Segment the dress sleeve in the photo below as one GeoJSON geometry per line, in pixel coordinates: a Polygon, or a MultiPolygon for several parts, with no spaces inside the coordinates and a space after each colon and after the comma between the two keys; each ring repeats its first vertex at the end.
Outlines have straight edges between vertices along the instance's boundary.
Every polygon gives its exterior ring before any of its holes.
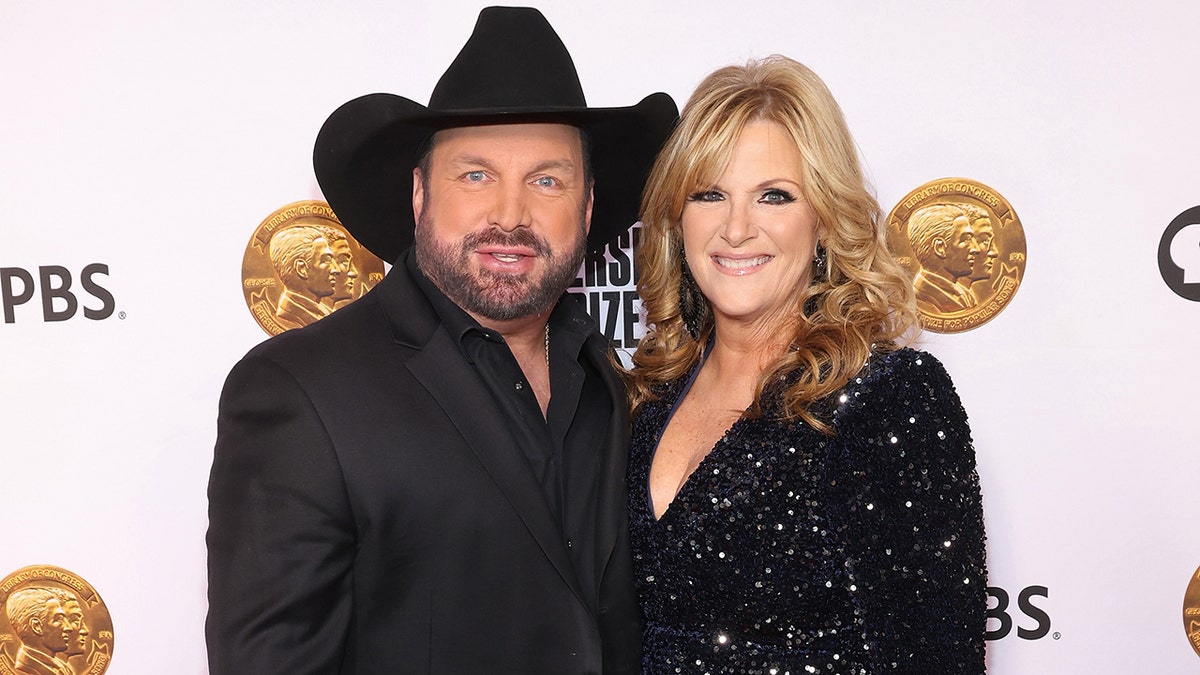
{"type": "Polygon", "coordinates": [[[855,586],[853,594],[864,618],[864,640],[880,672],[963,674],[984,673],[986,606],[985,540],[978,475],[966,415],[944,366],[928,354],[905,350],[879,357],[839,397],[835,423],[837,433],[826,483],[831,486],[855,586]]]}
{"type": "Polygon", "coordinates": [[[227,379],[220,402],[214,461],[210,475],[208,549],[209,601],[206,634],[211,674],[336,673],[342,658],[351,612],[351,571],[355,542],[354,527],[342,476],[325,428],[303,389],[287,371],[265,358],[251,356],[239,363],[227,379]]]}

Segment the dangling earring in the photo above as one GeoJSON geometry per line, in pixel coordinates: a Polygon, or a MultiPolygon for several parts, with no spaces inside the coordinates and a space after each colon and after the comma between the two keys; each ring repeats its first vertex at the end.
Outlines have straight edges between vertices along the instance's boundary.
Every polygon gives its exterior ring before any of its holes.
{"type": "Polygon", "coordinates": [[[828,273],[828,259],[827,252],[824,246],[818,243],[813,260],[813,281],[824,280],[828,273]]]}
{"type": "Polygon", "coordinates": [[[686,329],[693,339],[698,341],[706,309],[704,297],[689,269],[685,258],[681,253],[681,278],[679,288],[679,302],[680,312],[686,329]]]}

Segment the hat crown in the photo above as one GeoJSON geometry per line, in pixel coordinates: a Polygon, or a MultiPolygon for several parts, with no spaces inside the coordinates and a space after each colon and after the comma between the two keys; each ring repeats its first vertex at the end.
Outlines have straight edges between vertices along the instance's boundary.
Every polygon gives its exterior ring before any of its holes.
{"type": "Polygon", "coordinates": [[[381,259],[392,261],[413,242],[415,227],[412,199],[414,170],[436,130],[469,125],[489,125],[536,120],[572,124],[588,133],[592,171],[596,184],[587,245],[596,252],[637,219],[638,200],[649,166],[679,116],[675,104],[666,93],[651,94],[632,107],[588,108],[573,60],[547,20],[536,9],[491,7],[482,10],[470,38],[438,83],[427,107],[397,94],[373,93],[344,103],[324,122],[313,152],[314,169],[323,194],[351,235],[381,259]]]}
{"type": "Polygon", "coordinates": [[[429,109],[439,111],[473,111],[502,110],[509,113],[525,109],[582,109],[587,107],[581,84],[573,60],[562,41],[541,12],[533,8],[511,7],[489,7],[482,10],[470,38],[438,82],[430,98],[429,109]]]}

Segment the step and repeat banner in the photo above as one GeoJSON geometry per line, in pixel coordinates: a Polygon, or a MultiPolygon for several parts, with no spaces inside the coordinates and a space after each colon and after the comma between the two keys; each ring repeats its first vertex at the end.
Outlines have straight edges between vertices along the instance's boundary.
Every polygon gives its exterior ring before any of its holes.
{"type": "MultiPolygon", "coordinates": [[[[716,67],[778,52],[804,62],[824,78],[844,109],[888,220],[890,242],[915,276],[927,329],[917,343],[946,363],[969,414],[979,460],[988,532],[988,671],[1003,675],[1200,671],[1200,538],[1194,524],[1200,479],[1200,71],[1200,4],[1193,0],[1109,6],[1092,3],[768,2],[747,5],[709,0],[577,4],[558,0],[538,3],[573,54],[591,106],[629,105],[651,91],[669,91],[681,105],[701,78],[716,67]],[[972,224],[973,254],[958,261],[935,253],[963,216],[972,224]]],[[[327,315],[369,291],[389,269],[346,235],[316,185],[310,160],[317,129],[339,104],[365,93],[389,91],[423,102],[468,35],[483,2],[40,3],[0,0],[0,487],[0,672],[8,673],[46,603],[58,608],[65,645],[51,648],[79,674],[205,673],[207,484],[220,388],[230,367],[255,343],[327,315]],[[321,237],[339,271],[335,288],[313,289],[284,272],[290,253],[321,237]]],[[[641,237],[636,226],[584,263],[573,289],[618,349],[633,350],[642,334],[632,257],[641,237]]]]}

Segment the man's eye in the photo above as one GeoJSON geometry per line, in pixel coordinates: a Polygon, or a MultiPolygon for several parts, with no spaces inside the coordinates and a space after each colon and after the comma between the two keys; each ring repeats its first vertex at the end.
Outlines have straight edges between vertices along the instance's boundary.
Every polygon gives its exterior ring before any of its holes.
{"type": "Polygon", "coordinates": [[[761,202],[769,204],[787,204],[795,201],[795,197],[790,193],[784,190],[778,189],[770,189],[765,192],[760,199],[761,202]]]}
{"type": "Polygon", "coordinates": [[[723,201],[724,197],[719,191],[713,190],[708,190],[706,191],[699,191],[694,193],[688,197],[688,201],[699,202],[714,202],[723,201]]]}
{"type": "Polygon", "coordinates": [[[481,171],[470,171],[465,176],[466,180],[473,182],[479,182],[483,181],[486,177],[485,172],[481,171]]]}
{"type": "Polygon", "coordinates": [[[557,186],[558,182],[555,178],[548,176],[540,176],[534,181],[537,186],[545,188],[552,188],[557,186]]]}

